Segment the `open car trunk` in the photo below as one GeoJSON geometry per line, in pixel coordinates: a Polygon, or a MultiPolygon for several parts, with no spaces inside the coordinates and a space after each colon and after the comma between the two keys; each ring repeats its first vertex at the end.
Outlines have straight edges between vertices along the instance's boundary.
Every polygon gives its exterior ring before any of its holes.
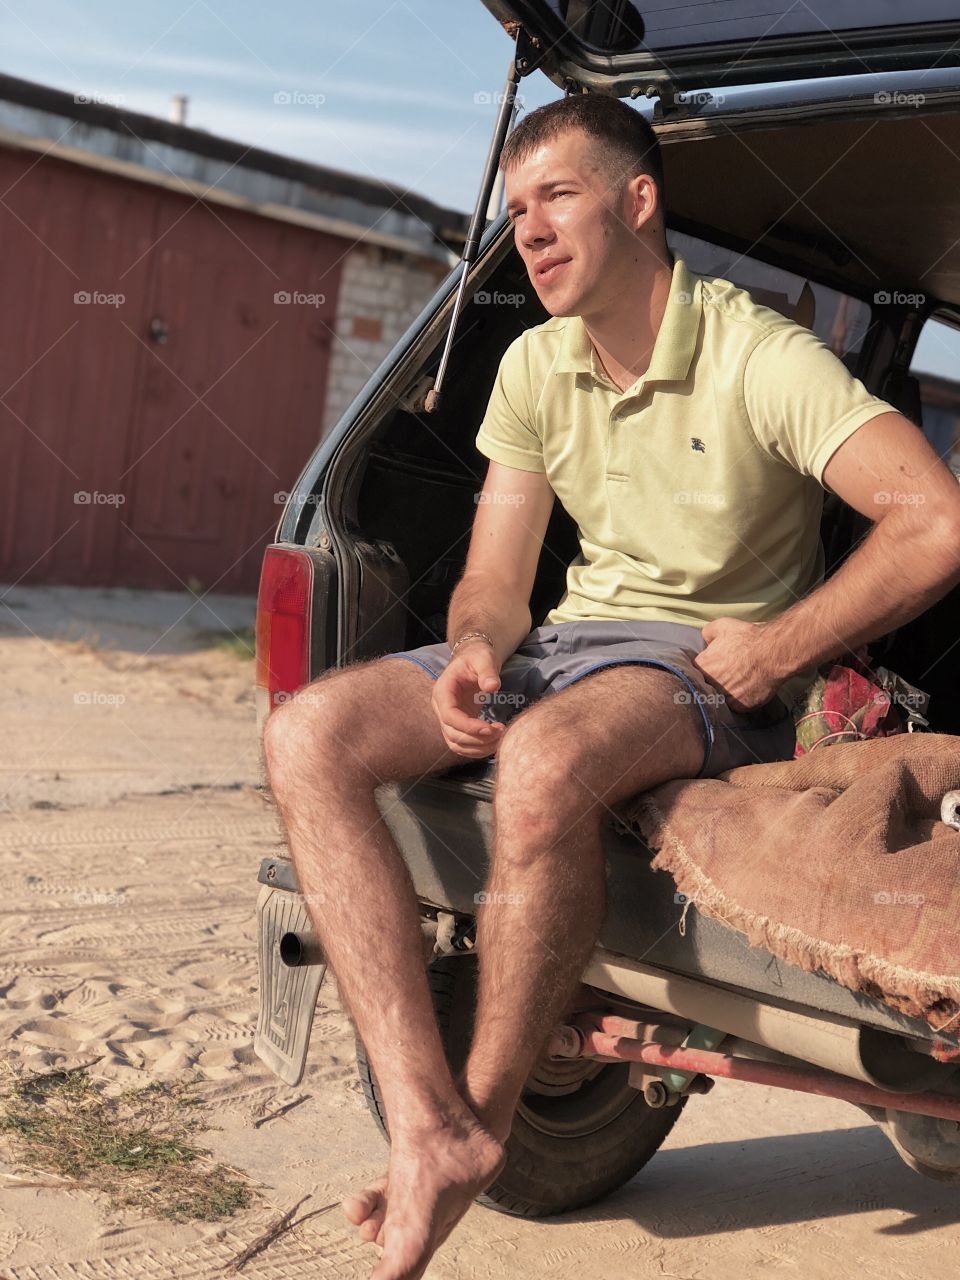
{"type": "MultiPolygon", "coordinates": [[[[423,413],[423,399],[437,366],[456,278],[452,278],[382,367],[343,429],[326,441],[306,470],[282,521],[279,540],[308,546],[329,563],[331,594],[314,652],[311,678],[336,662],[354,661],[443,639],[449,598],[462,570],[486,463],[473,442],[505,347],[524,329],[546,320],[502,217],[488,231],[467,292],[442,401],[436,413],[423,413]],[[476,297],[477,290],[514,297],[515,305],[493,305],[476,297]]],[[[918,114],[895,110],[879,119],[839,114],[817,123],[743,119],[735,131],[721,121],[680,121],[662,130],[669,226],[675,235],[690,236],[796,273],[822,290],[841,290],[871,308],[877,291],[924,292],[925,306],[885,306],[873,312],[845,359],[872,389],[896,404],[923,315],[935,303],[960,310],[960,246],[956,241],[958,184],[943,184],[944,165],[960,165],[960,115],[936,115],[936,131],[918,114]],[[896,182],[891,184],[890,156],[897,156],[896,182]]],[[[676,929],[682,910],[669,877],[650,871],[651,854],[637,835],[609,824],[603,834],[609,869],[608,914],[599,943],[611,952],[780,1002],[839,1014],[880,1029],[930,1041],[931,1030],[820,976],[785,966],[712,920],[689,912],[684,937],[676,929]]],[[[424,904],[470,917],[485,878],[490,839],[494,762],[484,760],[410,785],[381,787],[378,799],[424,904]]],[[[895,636],[882,661],[931,694],[931,728],[960,734],[960,704],[948,660],[930,665],[928,654],[946,652],[960,631],[960,593],[954,592],[895,636]]],[[[562,595],[566,565],[577,552],[576,528],[557,503],[546,538],[531,602],[534,626],[562,595]]],[[[837,499],[825,504],[823,528],[828,574],[865,530],[837,499]]]]}
{"type": "MultiPolygon", "coordinates": [[[[663,150],[670,231],[694,271],[723,275],[723,256],[707,252],[710,245],[727,249],[733,277],[756,291],[765,260],[812,281],[819,297],[815,329],[826,342],[834,337],[828,285],[861,300],[865,317],[856,347],[833,346],[870,388],[915,417],[905,373],[923,317],[936,303],[960,312],[960,185],[942,183],[944,158],[960,170],[960,115],[939,115],[932,126],[916,113],[875,122],[836,119],[812,129],[799,123],[744,132],[719,127],[690,146],[670,145],[688,126],[667,130],[663,150]],[[872,305],[878,293],[924,294],[924,306],[872,305]],[[898,181],[891,189],[882,157],[898,155],[898,181]],[[773,172],[774,157],[791,156],[787,182],[773,172]],[[853,173],[842,161],[855,150],[866,162],[853,173]],[[819,182],[814,176],[827,157],[836,162],[819,182]]],[[[547,318],[512,244],[510,228],[500,219],[475,273],[475,290],[513,297],[516,306],[470,300],[460,320],[444,402],[433,415],[391,401],[364,434],[364,442],[337,457],[328,483],[333,518],[338,476],[348,479],[337,504],[345,526],[363,531],[363,544],[388,546],[394,554],[387,563],[360,552],[369,603],[358,585],[358,610],[342,633],[346,654],[358,658],[444,639],[448,599],[461,573],[486,462],[473,443],[503,350],[516,335],[547,318]]],[[[936,660],[960,633],[960,594],[956,590],[894,636],[884,652],[884,663],[931,694],[932,728],[960,734],[960,702],[949,660],[936,660]]],[[[577,551],[576,528],[556,503],[530,604],[535,626],[562,595],[566,566],[577,551]]],[[[827,494],[822,529],[829,574],[869,523],[827,494]]],[[[411,387],[409,404],[420,406],[438,351],[426,349],[399,384],[411,387]]]]}
{"type": "Polygon", "coordinates": [[[621,95],[653,89],[667,103],[677,91],[696,87],[786,81],[959,64],[960,21],[950,0],[810,0],[703,0],[699,3],[688,0],[483,0],[487,8],[509,31],[520,27],[531,40],[526,74],[535,64],[559,86],[596,89],[621,95]]]}

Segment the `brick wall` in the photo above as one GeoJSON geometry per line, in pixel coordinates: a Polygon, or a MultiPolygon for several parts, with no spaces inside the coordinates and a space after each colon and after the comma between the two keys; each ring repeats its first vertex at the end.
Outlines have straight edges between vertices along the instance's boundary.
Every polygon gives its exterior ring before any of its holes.
{"type": "Polygon", "coordinates": [[[449,270],[442,263],[413,257],[392,249],[358,243],[344,259],[335,325],[336,336],[331,347],[326,397],[322,418],[323,434],[332,428],[381,361],[425,304],[449,270]]]}

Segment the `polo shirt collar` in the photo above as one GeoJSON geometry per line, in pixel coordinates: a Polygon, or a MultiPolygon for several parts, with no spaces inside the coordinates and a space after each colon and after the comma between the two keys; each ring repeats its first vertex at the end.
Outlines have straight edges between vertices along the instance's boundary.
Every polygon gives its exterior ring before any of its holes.
{"type": "MultiPolygon", "coordinates": [[[[682,257],[676,255],[666,307],[647,372],[638,381],[683,381],[688,374],[696,345],[702,311],[701,279],[689,271],[682,257]]],[[[607,381],[581,316],[572,316],[564,327],[555,368],[555,372],[588,373],[598,380],[607,381]]]]}

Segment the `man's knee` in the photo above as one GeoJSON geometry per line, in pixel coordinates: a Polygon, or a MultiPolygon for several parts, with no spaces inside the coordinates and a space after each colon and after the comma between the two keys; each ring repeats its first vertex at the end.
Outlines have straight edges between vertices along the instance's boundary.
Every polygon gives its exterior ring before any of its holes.
{"type": "Polygon", "coordinates": [[[523,844],[531,848],[549,848],[578,824],[599,822],[596,799],[584,777],[587,770],[582,745],[577,739],[549,735],[539,717],[531,711],[508,727],[498,748],[494,800],[496,825],[499,832],[512,831],[523,836],[523,844]]]}
{"type": "Polygon", "coordinates": [[[286,695],[271,711],[265,723],[263,735],[264,758],[271,786],[276,791],[305,775],[329,779],[338,775],[337,763],[342,763],[347,744],[357,733],[357,718],[362,712],[353,694],[350,668],[323,676],[294,694],[286,695]]]}

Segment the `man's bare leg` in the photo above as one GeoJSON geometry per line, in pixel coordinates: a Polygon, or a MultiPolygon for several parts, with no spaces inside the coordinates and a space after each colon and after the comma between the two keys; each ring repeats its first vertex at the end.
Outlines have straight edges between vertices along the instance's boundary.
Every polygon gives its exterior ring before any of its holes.
{"type": "MultiPolygon", "coordinates": [[[[702,764],[705,743],[699,709],[682,699],[676,678],[658,669],[622,666],[599,672],[536,704],[513,719],[498,748],[495,799],[495,848],[485,903],[478,914],[479,995],[474,1037],[468,1061],[458,1083],[472,1109],[499,1141],[506,1142],[521,1089],[547,1038],[573,1000],[602,923],[605,894],[605,869],[600,833],[610,805],[673,777],[694,776],[702,764]]],[[[384,1220],[379,1207],[370,1215],[374,1223],[384,1220]]]]}
{"type": "Polygon", "coordinates": [[[431,678],[409,661],[369,662],[327,674],[270,714],[263,736],[269,779],[285,827],[299,885],[307,899],[310,918],[377,1075],[392,1136],[388,1175],[343,1206],[365,1240],[381,1239],[385,1252],[373,1274],[376,1280],[406,1280],[421,1275],[435,1248],[503,1164],[503,1148],[482,1126],[457,1090],[444,1055],[426,979],[416,896],[407,868],[380,815],[373,793],[382,781],[411,779],[465,762],[445,744],[431,702],[431,678]]]}
{"type": "Polygon", "coordinates": [[[677,678],[659,668],[620,666],[598,672],[529,708],[509,726],[499,748],[495,803],[495,850],[486,900],[478,917],[479,992],[474,1039],[461,1082],[468,1102],[499,1141],[507,1141],[520,1091],[548,1036],[570,1006],[599,933],[605,911],[605,862],[601,845],[601,827],[616,802],[671,778],[696,776],[702,764],[705,742],[699,708],[678,698],[677,678]]]}

